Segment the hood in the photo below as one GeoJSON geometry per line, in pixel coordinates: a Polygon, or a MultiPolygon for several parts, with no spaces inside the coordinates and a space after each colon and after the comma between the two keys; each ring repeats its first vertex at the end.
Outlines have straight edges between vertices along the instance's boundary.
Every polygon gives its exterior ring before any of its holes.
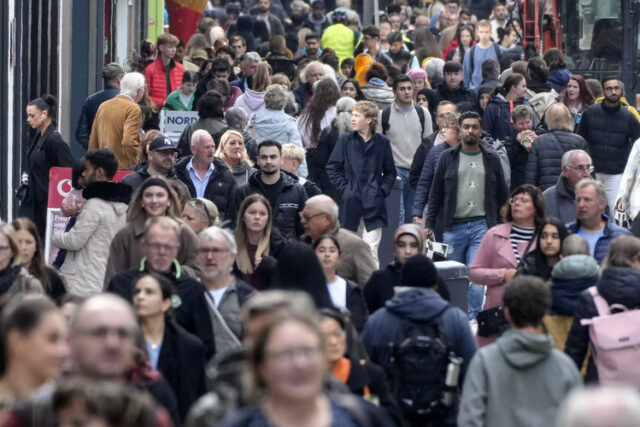
{"type": "Polygon", "coordinates": [[[495,94],[497,95],[493,95],[490,101],[490,103],[494,103],[500,106],[502,106],[508,103],[502,94],[495,94]]]}
{"type": "Polygon", "coordinates": [[[637,284],[640,283],[640,270],[630,267],[610,267],[603,270],[602,275],[597,284],[597,288],[600,295],[606,299],[609,304],[622,304],[629,308],[633,308],[640,307],[640,289],[637,284]]]}
{"type": "Polygon", "coordinates": [[[556,186],[556,192],[561,195],[562,195],[571,200],[575,200],[575,194],[574,190],[570,188],[568,183],[565,177],[561,174],[558,178],[558,180],[556,186]]]}
{"type": "Polygon", "coordinates": [[[245,103],[253,110],[257,110],[261,108],[264,104],[264,92],[258,92],[248,89],[244,93],[243,98],[245,103]]]}
{"type": "Polygon", "coordinates": [[[368,81],[369,86],[370,85],[372,85],[378,87],[389,88],[388,84],[384,81],[376,77],[372,78],[368,81]]]}
{"type": "Polygon", "coordinates": [[[256,127],[261,127],[260,134],[280,134],[284,129],[285,122],[295,122],[294,118],[288,115],[283,110],[270,110],[265,108],[265,110],[263,110],[257,114],[255,122],[256,127]]]}
{"type": "Polygon", "coordinates": [[[441,92],[439,93],[447,95],[450,94],[454,94],[458,92],[465,91],[466,91],[466,86],[465,88],[464,82],[461,82],[459,86],[456,88],[449,88],[444,81],[437,85],[437,89],[441,92]]]}
{"type": "Polygon", "coordinates": [[[422,288],[411,288],[396,295],[391,299],[385,303],[386,308],[391,312],[402,318],[417,321],[425,321],[441,314],[444,309],[449,305],[437,292],[430,289],[422,288]]]}
{"type": "Polygon", "coordinates": [[[551,83],[554,83],[560,86],[564,86],[568,81],[572,74],[568,69],[564,68],[558,68],[560,69],[555,69],[551,71],[547,80],[551,83]]]}
{"type": "Polygon", "coordinates": [[[88,200],[92,198],[98,198],[110,202],[129,204],[133,190],[129,185],[118,182],[96,182],[87,187],[83,192],[83,197],[88,200]]]}
{"type": "MultiPolygon", "coordinates": [[[[283,189],[298,182],[298,178],[294,175],[283,170],[280,170],[281,174],[281,182],[283,186],[282,190],[283,189]]],[[[249,184],[255,187],[263,188],[263,184],[260,178],[261,174],[261,170],[257,168],[256,172],[250,175],[248,180],[249,184]]]]}
{"type": "Polygon", "coordinates": [[[368,85],[363,86],[362,89],[366,99],[375,102],[392,103],[395,99],[392,89],[388,87],[379,87],[367,84],[368,85]]]}
{"type": "Polygon", "coordinates": [[[237,31],[251,32],[252,31],[253,21],[251,16],[249,15],[240,15],[237,20],[236,23],[237,31]]]}
{"type": "Polygon", "coordinates": [[[599,266],[596,260],[592,257],[588,255],[572,255],[563,258],[553,267],[551,275],[554,279],[563,280],[572,280],[584,278],[590,278],[599,274],[599,266]]]}
{"type": "Polygon", "coordinates": [[[527,369],[536,365],[548,358],[554,346],[553,341],[549,335],[517,330],[513,329],[508,329],[497,341],[497,345],[502,355],[508,364],[516,369],[527,369]]]}

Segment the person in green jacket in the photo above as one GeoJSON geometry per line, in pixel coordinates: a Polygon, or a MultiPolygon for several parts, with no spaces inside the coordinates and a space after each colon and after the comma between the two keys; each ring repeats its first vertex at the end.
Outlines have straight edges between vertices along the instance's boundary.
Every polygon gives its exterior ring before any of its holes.
{"type": "Polygon", "coordinates": [[[182,77],[182,86],[169,94],[162,109],[168,110],[187,111],[191,111],[194,97],[194,93],[198,80],[198,74],[194,71],[185,71],[182,77]]]}

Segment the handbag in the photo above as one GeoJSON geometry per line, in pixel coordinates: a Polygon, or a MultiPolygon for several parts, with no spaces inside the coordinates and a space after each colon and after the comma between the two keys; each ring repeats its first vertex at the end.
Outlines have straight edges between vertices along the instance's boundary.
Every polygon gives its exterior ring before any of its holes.
{"type": "Polygon", "coordinates": [[[21,183],[19,187],[15,190],[15,196],[18,201],[22,204],[29,198],[29,184],[27,183],[21,183]]]}
{"type": "Polygon", "coordinates": [[[477,325],[478,323],[477,335],[483,337],[487,337],[495,335],[500,335],[509,328],[509,326],[504,315],[504,310],[502,306],[496,307],[481,311],[477,316],[477,325]]]}

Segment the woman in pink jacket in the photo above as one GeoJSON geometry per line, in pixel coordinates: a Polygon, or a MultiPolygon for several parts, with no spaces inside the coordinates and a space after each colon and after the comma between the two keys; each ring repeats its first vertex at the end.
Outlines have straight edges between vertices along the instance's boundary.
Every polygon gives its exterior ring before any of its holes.
{"type": "MultiPolygon", "coordinates": [[[[469,275],[471,281],[487,287],[483,311],[502,306],[504,285],[514,276],[519,262],[527,253],[535,248],[535,237],[536,231],[544,221],[546,216],[545,202],[541,191],[535,186],[525,183],[514,190],[507,204],[503,207],[502,212],[504,223],[493,227],[485,235],[470,267],[469,275]]],[[[477,339],[479,347],[494,342],[497,338],[497,334],[484,334],[480,323],[477,339]]],[[[481,324],[482,311],[477,319],[481,324]]]]}

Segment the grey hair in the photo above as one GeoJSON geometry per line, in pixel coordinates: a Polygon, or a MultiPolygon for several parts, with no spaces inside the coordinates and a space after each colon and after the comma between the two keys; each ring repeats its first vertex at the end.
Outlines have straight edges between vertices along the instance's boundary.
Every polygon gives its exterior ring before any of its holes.
{"type": "Polygon", "coordinates": [[[201,136],[210,136],[209,132],[203,129],[196,129],[198,130],[194,131],[191,137],[191,145],[190,143],[191,148],[195,147],[199,142],[201,136]]]}
{"type": "Polygon", "coordinates": [[[555,103],[548,107],[545,113],[545,121],[549,130],[562,129],[573,133],[574,125],[573,120],[570,112],[568,108],[562,103],[555,103]]]}
{"type": "Polygon", "coordinates": [[[526,105],[518,105],[512,110],[511,115],[512,120],[515,122],[515,121],[524,117],[533,118],[534,116],[534,112],[532,108],[530,106],[526,105]]]}
{"type": "Polygon", "coordinates": [[[120,93],[129,97],[134,98],[140,89],[143,89],[145,86],[145,78],[143,74],[136,72],[125,73],[125,74],[121,81],[120,86],[120,93]]]}
{"type": "Polygon", "coordinates": [[[256,52],[251,51],[249,52],[245,52],[242,57],[241,60],[241,64],[247,64],[250,62],[258,62],[262,61],[260,55],[256,52]]]}
{"type": "Polygon", "coordinates": [[[324,69],[324,64],[317,60],[315,60],[308,63],[301,72],[300,74],[300,78],[305,84],[307,81],[307,75],[313,67],[320,67],[324,69]]]}
{"type": "Polygon", "coordinates": [[[238,107],[233,107],[228,109],[225,115],[225,118],[228,126],[233,129],[239,130],[243,130],[248,120],[247,114],[242,108],[238,107]]]}
{"type": "Polygon", "coordinates": [[[595,387],[574,390],[566,399],[558,412],[556,427],[599,427],[603,426],[614,427],[630,427],[637,426],[640,418],[640,393],[632,387],[616,385],[610,386],[595,387]]]}
{"type": "Polygon", "coordinates": [[[356,104],[356,100],[350,97],[344,96],[346,97],[341,97],[337,102],[336,104],[337,114],[344,112],[352,113],[353,106],[356,104]]]}
{"type": "Polygon", "coordinates": [[[441,81],[443,78],[443,70],[445,62],[439,58],[433,58],[428,60],[425,64],[424,69],[427,74],[429,81],[441,81]]]}
{"type": "Polygon", "coordinates": [[[209,240],[213,241],[217,243],[221,243],[225,244],[229,253],[233,255],[237,255],[237,246],[234,235],[231,231],[222,228],[218,226],[211,226],[201,231],[199,235],[199,247],[201,247],[204,242],[209,240]]]}
{"type": "Polygon", "coordinates": [[[264,96],[264,100],[265,108],[269,110],[283,110],[288,101],[288,97],[287,92],[284,87],[279,84],[273,84],[268,86],[265,92],[264,96]]]}
{"type": "Polygon", "coordinates": [[[587,152],[583,150],[579,149],[573,149],[575,150],[570,150],[564,153],[561,159],[561,167],[563,168],[569,166],[572,157],[577,154],[582,153],[580,154],[585,154],[591,161],[591,158],[587,152]]]}
{"type": "Polygon", "coordinates": [[[600,201],[606,201],[606,193],[604,185],[601,181],[591,178],[584,178],[577,183],[575,189],[575,194],[581,189],[588,186],[594,186],[597,192],[600,201]]]}
{"type": "Polygon", "coordinates": [[[563,257],[574,255],[590,255],[589,245],[585,238],[577,234],[571,234],[564,239],[562,246],[561,252],[563,257]]]}
{"type": "Polygon", "coordinates": [[[305,205],[312,203],[317,203],[318,206],[322,213],[327,213],[332,219],[333,224],[338,220],[339,212],[338,206],[332,198],[323,194],[315,196],[308,199],[305,205]]]}

